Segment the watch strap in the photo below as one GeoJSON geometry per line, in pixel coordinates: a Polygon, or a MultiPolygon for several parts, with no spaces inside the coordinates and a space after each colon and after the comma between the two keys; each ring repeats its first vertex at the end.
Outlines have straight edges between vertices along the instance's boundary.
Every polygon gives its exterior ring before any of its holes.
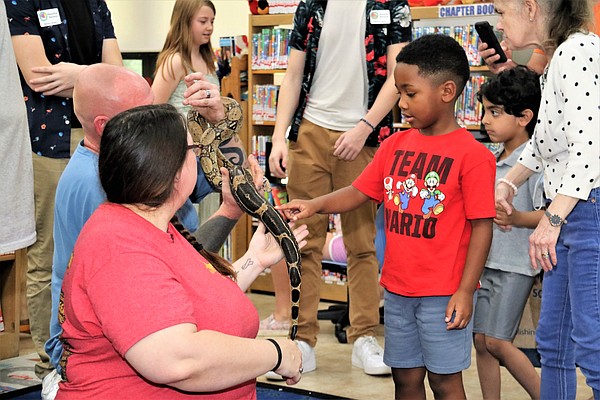
{"type": "Polygon", "coordinates": [[[562,225],[567,223],[567,220],[563,218],[556,214],[552,214],[546,209],[544,212],[545,216],[549,219],[551,225],[555,227],[558,227],[562,225]]]}

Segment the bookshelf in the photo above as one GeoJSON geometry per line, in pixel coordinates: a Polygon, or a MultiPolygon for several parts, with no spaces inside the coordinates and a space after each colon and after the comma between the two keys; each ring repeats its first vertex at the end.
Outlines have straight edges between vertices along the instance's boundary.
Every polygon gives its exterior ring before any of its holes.
{"type": "Polygon", "coordinates": [[[0,359],[10,358],[19,356],[20,320],[21,279],[24,274],[23,269],[26,268],[27,262],[26,249],[21,249],[11,253],[0,255],[0,302],[4,326],[4,330],[0,334],[0,359]]]}

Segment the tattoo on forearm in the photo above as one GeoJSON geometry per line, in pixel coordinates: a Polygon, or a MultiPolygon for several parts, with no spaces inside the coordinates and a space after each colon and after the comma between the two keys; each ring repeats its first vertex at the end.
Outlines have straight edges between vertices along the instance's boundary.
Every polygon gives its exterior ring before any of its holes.
{"type": "Polygon", "coordinates": [[[230,139],[222,143],[219,148],[224,156],[231,162],[236,165],[242,165],[245,161],[246,157],[241,140],[235,136],[230,139]]]}
{"type": "Polygon", "coordinates": [[[209,251],[214,252],[218,252],[229,234],[238,221],[221,216],[216,216],[211,218],[202,224],[198,230],[196,236],[199,242],[209,251]]]}
{"type": "Polygon", "coordinates": [[[251,258],[249,258],[245,260],[241,267],[241,270],[245,270],[254,264],[254,260],[253,262],[251,258]]]}

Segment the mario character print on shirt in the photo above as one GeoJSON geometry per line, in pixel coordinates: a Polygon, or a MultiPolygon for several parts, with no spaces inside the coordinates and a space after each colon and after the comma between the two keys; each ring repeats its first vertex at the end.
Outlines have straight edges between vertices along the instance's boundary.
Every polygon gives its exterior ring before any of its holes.
{"type": "Polygon", "coordinates": [[[425,152],[418,153],[400,150],[395,152],[395,160],[391,163],[389,173],[383,178],[384,194],[384,200],[386,208],[386,227],[392,232],[414,237],[434,238],[439,217],[447,209],[447,195],[445,186],[454,162],[452,158],[439,155],[432,155],[425,152]]]}
{"type": "MultiPolygon", "coordinates": [[[[416,185],[417,178],[415,174],[411,174],[404,182],[398,180],[397,184],[398,194],[394,198],[394,204],[399,206],[399,212],[402,213],[408,208],[411,198],[417,197],[418,189],[416,185]]],[[[388,178],[391,179],[393,182],[393,178],[388,178]]]]}

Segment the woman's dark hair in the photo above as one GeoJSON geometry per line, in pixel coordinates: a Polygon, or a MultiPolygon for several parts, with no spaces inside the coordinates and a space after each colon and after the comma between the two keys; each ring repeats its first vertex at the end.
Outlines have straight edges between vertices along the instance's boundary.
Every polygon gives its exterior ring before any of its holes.
{"type": "Polygon", "coordinates": [[[237,277],[232,265],[225,259],[220,256],[216,253],[211,252],[205,249],[190,232],[186,230],[175,215],[171,220],[172,224],[187,241],[222,275],[227,276],[235,280],[237,277]]]}
{"type": "MultiPolygon", "coordinates": [[[[170,198],[174,190],[174,182],[185,161],[187,153],[187,129],[185,119],[173,106],[166,104],[141,106],[125,111],[111,118],[105,128],[101,140],[99,158],[99,170],[100,180],[108,200],[113,203],[142,205],[151,208],[160,207],[170,198]]],[[[174,226],[213,266],[221,274],[236,278],[231,264],[217,255],[204,250],[192,235],[174,218],[174,226]]]]}
{"type": "Polygon", "coordinates": [[[168,200],[174,189],[175,177],[182,167],[185,160],[187,149],[187,133],[186,122],[173,106],[167,104],[136,107],[118,114],[109,120],[102,135],[99,159],[99,173],[101,182],[109,202],[120,204],[138,204],[152,208],[161,206],[168,200]]]}
{"type": "Polygon", "coordinates": [[[481,103],[483,97],[493,104],[498,106],[502,106],[505,113],[518,117],[523,117],[523,111],[528,109],[533,112],[533,117],[526,127],[530,138],[533,134],[537,120],[538,112],[541,99],[541,91],[538,74],[524,66],[515,66],[517,67],[505,70],[482,85],[480,90],[476,96],[481,103]]]}
{"type": "Polygon", "coordinates": [[[452,38],[448,36],[440,34],[429,34],[421,37],[411,42],[400,51],[396,59],[397,63],[401,63],[417,66],[419,70],[418,74],[437,83],[442,83],[446,81],[451,80],[456,84],[456,97],[458,98],[462,92],[466,83],[470,78],[470,70],[468,60],[464,49],[452,38]]]}

